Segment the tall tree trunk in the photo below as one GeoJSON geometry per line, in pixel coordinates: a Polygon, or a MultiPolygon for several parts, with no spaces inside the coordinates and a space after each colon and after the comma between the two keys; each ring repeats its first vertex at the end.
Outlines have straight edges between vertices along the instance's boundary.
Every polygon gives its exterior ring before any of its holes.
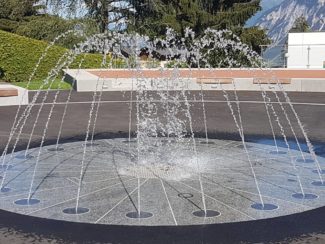
{"type": "Polygon", "coordinates": [[[110,7],[110,3],[106,0],[101,0],[101,4],[100,8],[98,12],[100,12],[99,20],[99,24],[100,32],[102,33],[106,33],[108,31],[109,17],[110,7]]]}

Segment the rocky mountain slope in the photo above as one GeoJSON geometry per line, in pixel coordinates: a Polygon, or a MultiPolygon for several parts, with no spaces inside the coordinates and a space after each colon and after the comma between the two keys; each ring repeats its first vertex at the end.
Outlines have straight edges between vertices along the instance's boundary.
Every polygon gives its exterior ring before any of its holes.
{"type": "Polygon", "coordinates": [[[262,15],[254,24],[268,30],[268,34],[276,44],[282,43],[286,38],[289,31],[292,27],[296,19],[301,16],[304,16],[307,20],[310,26],[313,31],[325,31],[325,0],[285,0],[279,5],[269,10],[262,15]]]}

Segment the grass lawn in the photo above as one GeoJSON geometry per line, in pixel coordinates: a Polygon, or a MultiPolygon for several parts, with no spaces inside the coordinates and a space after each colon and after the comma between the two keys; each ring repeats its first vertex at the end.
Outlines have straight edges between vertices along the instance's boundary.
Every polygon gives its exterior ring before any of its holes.
{"type": "MultiPolygon", "coordinates": [[[[55,79],[53,83],[51,85],[50,89],[64,89],[66,90],[71,89],[71,85],[70,84],[63,81],[62,83],[61,80],[62,79],[55,79]]],[[[39,90],[41,87],[44,81],[45,80],[35,80],[31,81],[28,87],[28,90],[39,90]]],[[[14,83],[10,83],[10,84],[25,88],[27,87],[27,82],[12,82],[14,83]]],[[[49,83],[43,86],[42,89],[43,90],[44,90],[48,89],[51,82],[49,82],[49,83]]]]}

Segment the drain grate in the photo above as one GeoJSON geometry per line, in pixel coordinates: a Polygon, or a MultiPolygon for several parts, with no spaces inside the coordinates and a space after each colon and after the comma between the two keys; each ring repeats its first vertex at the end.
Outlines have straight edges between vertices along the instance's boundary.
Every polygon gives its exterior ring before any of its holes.
{"type": "Polygon", "coordinates": [[[137,212],[130,212],[126,214],[127,217],[133,219],[143,219],[150,218],[154,215],[152,213],[146,212],[141,211],[140,214],[137,212]]]}

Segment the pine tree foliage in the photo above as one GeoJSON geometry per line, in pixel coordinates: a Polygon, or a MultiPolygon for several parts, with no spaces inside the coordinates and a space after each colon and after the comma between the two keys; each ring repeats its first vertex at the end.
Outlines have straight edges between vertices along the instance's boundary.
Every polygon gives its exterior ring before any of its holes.
{"type": "Polygon", "coordinates": [[[291,28],[290,32],[308,32],[310,29],[310,27],[305,17],[303,16],[301,16],[297,18],[294,23],[292,28],[291,28]]]}
{"type": "MultiPolygon", "coordinates": [[[[120,4],[124,1],[118,0],[46,0],[47,4],[53,7],[55,10],[60,11],[60,9],[63,6],[67,7],[71,13],[75,13],[79,11],[78,7],[83,5],[87,8],[88,12],[88,16],[96,20],[100,31],[102,34],[108,30],[108,26],[110,22],[116,22],[121,19],[127,16],[131,7],[130,5],[124,4],[120,4]],[[110,15],[114,17],[110,19],[110,15]]],[[[128,2],[128,0],[123,2],[128,2]]]]}
{"type": "Polygon", "coordinates": [[[0,0],[0,29],[5,30],[11,32],[18,28],[20,22],[24,21],[26,18],[32,16],[37,15],[39,10],[43,8],[44,8],[44,6],[38,4],[39,0],[0,0]]]}
{"type": "Polygon", "coordinates": [[[129,31],[135,31],[151,37],[164,36],[166,32],[166,28],[171,28],[182,35],[188,27],[195,31],[195,34],[202,35],[207,28],[219,30],[228,29],[232,31],[242,39],[247,44],[256,51],[260,53],[261,51],[260,45],[270,44],[270,41],[264,31],[256,27],[250,28],[244,28],[246,22],[250,18],[260,9],[260,0],[131,0],[131,5],[134,5],[135,12],[129,12],[130,16],[128,16],[129,21],[128,26],[129,31]]]}
{"type": "Polygon", "coordinates": [[[31,16],[37,14],[37,12],[40,6],[36,4],[40,1],[38,0],[0,0],[0,18],[5,19],[9,19],[15,21],[21,20],[25,17],[27,16],[31,16]]]}
{"type": "MultiPolygon", "coordinates": [[[[81,5],[87,8],[88,17],[96,21],[99,31],[103,33],[107,31],[109,24],[118,20],[123,19],[126,21],[127,31],[140,33],[152,37],[163,37],[166,33],[166,29],[170,28],[174,30],[182,36],[187,28],[191,28],[198,36],[202,35],[207,28],[218,30],[228,29],[240,37],[251,47],[256,51],[260,51],[259,45],[269,44],[269,40],[263,31],[257,28],[244,28],[246,21],[256,13],[260,8],[260,0],[123,0],[123,2],[128,4],[121,5],[121,0],[45,0],[50,7],[59,11],[63,8],[68,8],[70,13],[77,13],[81,5]]],[[[19,19],[22,14],[22,16],[34,15],[39,0],[0,0],[0,18],[5,15],[5,21],[17,21],[9,16],[14,16],[19,19]],[[7,10],[11,8],[4,5],[7,3],[15,3],[15,6],[23,1],[22,9],[26,8],[21,15],[17,14],[13,14],[16,10],[7,10]]],[[[23,33],[29,33],[31,28],[24,29],[20,28],[23,33]]],[[[10,26],[8,23],[3,26],[10,26]]],[[[18,29],[17,24],[14,28],[18,29]]]]}
{"type": "Polygon", "coordinates": [[[116,7],[122,0],[47,0],[47,2],[58,9],[62,6],[67,6],[73,11],[77,11],[77,7],[83,4],[87,7],[89,15],[97,20],[101,30],[101,32],[105,32],[110,21],[117,21],[109,19],[109,13],[114,13],[117,19],[124,18],[128,19],[128,26],[129,30],[134,30],[150,36],[155,36],[164,35],[167,26],[183,33],[187,26],[193,29],[200,34],[208,27],[220,29],[229,29],[234,26],[243,26],[247,20],[257,12],[260,8],[260,0],[123,0],[128,4],[123,7],[116,7]]]}
{"type": "Polygon", "coordinates": [[[173,0],[130,0],[136,11],[130,18],[130,23],[129,28],[151,36],[163,35],[167,26],[181,33],[188,27],[191,28],[201,35],[207,27],[218,29],[232,29],[233,27],[244,26],[247,20],[255,14],[260,8],[260,0],[173,0]]]}

